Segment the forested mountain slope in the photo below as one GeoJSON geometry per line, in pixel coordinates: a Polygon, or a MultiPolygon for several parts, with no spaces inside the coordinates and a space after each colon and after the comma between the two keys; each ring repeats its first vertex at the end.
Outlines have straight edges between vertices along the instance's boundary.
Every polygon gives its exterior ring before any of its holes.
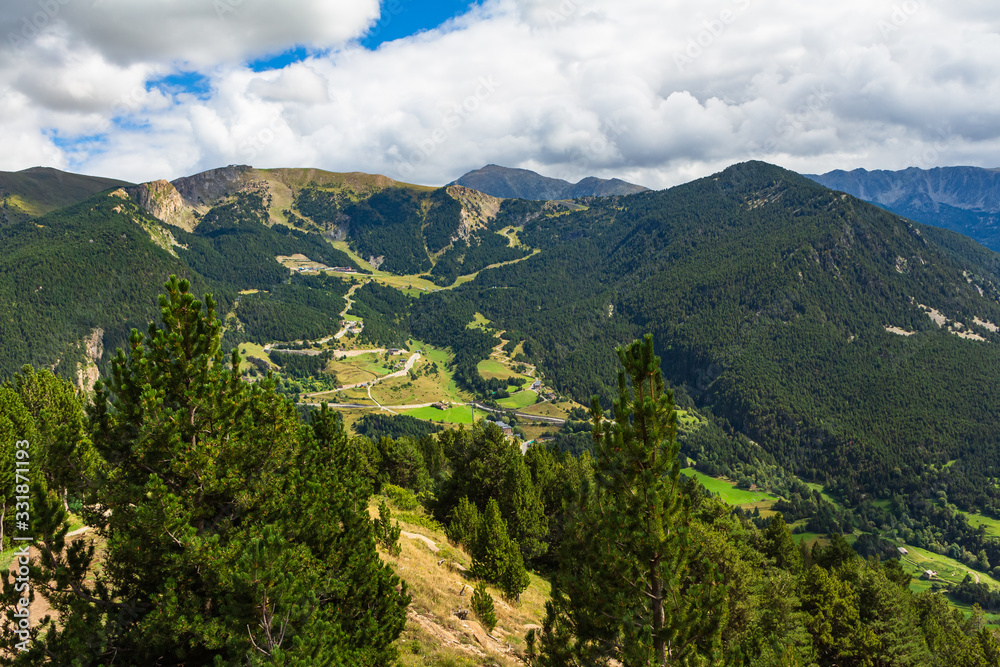
{"type": "Polygon", "coordinates": [[[342,281],[314,276],[292,276],[274,257],[301,253],[335,266],[351,265],[350,259],[319,236],[281,226],[269,226],[263,197],[242,192],[206,212],[192,232],[168,225],[147,214],[123,188],[32,219],[0,227],[0,341],[0,378],[8,378],[24,364],[53,368],[62,376],[75,380],[79,366],[92,363],[105,370],[116,347],[127,347],[128,333],[133,327],[141,329],[158,314],[156,295],[165,276],[175,274],[190,279],[197,293],[213,292],[222,316],[232,309],[241,290],[264,290],[244,297],[232,329],[245,339],[258,340],[273,332],[293,337],[335,332],[346,286],[342,281]]]}
{"type": "Polygon", "coordinates": [[[801,476],[834,482],[853,501],[867,493],[887,497],[951,460],[958,459],[949,498],[961,504],[998,507],[998,491],[986,481],[1000,471],[1000,395],[995,378],[1000,377],[1000,310],[993,254],[941,231],[928,229],[844,194],[832,192],[796,174],[762,163],[747,163],[668,191],[590,201],[588,211],[528,220],[521,238],[544,251],[530,260],[483,274],[460,294],[488,318],[527,341],[525,351],[557,385],[582,400],[592,393],[610,397],[609,373],[597,351],[645,332],[653,333],[667,376],[705,407],[724,417],[801,476]]]}
{"type": "MultiPolygon", "coordinates": [[[[437,189],[400,183],[378,175],[299,169],[258,170],[244,166],[231,166],[171,181],[160,180],[105,192],[39,217],[20,213],[0,228],[0,334],[4,343],[0,352],[0,378],[8,378],[24,363],[48,367],[73,380],[82,365],[105,369],[116,347],[125,347],[129,330],[156,316],[156,287],[171,273],[190,279],[197,292],[213,291],[224,314],[232,312],[236,318],[223,341],[227,347],[243,341],[265,342],[320,338],[336,332],[348,285],[338,277],[292,273],[276,259],[300,255],[315,265],[346,268],[365,274],[357,262],[329,241],[343,239],[374,266],[398,274],[419,274],[441,285],[451,285],[459,275],[475,272],[491,264],[524,258],[531,250],[516,246],[494,221],[501,201],[458,186],[437,189]]],[[[47,202],[74,201],[105,181],[63,174],[68,191],[47,193],[47,202]]]]}

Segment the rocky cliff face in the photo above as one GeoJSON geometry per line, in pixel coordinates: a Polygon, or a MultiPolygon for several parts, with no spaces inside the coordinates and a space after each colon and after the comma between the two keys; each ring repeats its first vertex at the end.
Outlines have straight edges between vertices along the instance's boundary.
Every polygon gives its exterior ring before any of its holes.
{"type": "Polygon", "coordinates": [[[453,183],[473,189],[495,197],[537,200],[555,200],[594,196],[607,196],[631,194],[647,190],[647,188],[617,179],[601,179],[594,177],[588,177],[575,184],[559,179],[545,177],[529,170],[503,167],[496,165],[487,166],[467,173],[453,183]]]}
{"type": "Polygon", "coordinates": [[[927,170],[914,168],[898,171],[837,170],[820,175],[807,175],[813,180],[833,189],[843,191],[905,217],[921,222],[953,230],[966,235],[995,250],[1000,252],[1000,170],[974,167],[944,167],[927,170]]]}
{"type": "Polygon", "coordinates": [[[192,206],[209,208],[219,200],[237,193],[255,180],[254,169],[246,165],[230,165],[230,166],[207,171],[174,180],[172,184],[184,199],[192,206]]]}
{"type": "Polygon", "coordinates": [[[452,185],[447,187],[447,191],[450,196],[461,204],[460,221],[457,236],[467,241],[472,230],[484,227],[496,216],[503,200],[460,185],[452,185]]]}
{"type": "Polygon", "coordinates": [[[166,223],[191,231],[196,223],[191,208],[184,200],[180,193],[173,184],[162,179],[138,185],[128,189],[129,193],[139,206],[151,215],[166,223]]]}

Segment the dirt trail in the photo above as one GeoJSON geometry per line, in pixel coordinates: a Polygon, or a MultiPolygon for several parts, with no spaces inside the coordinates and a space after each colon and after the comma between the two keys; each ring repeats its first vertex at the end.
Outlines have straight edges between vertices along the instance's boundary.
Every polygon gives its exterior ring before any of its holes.
{"type": "Polygon", "coordinates": [[[429,538],[420,534],[403,531],[399,534],[403,537],[420,541],[427,545],[430,550],[435,553],[439,552],[440,550],[436,543],[429,538]]]}

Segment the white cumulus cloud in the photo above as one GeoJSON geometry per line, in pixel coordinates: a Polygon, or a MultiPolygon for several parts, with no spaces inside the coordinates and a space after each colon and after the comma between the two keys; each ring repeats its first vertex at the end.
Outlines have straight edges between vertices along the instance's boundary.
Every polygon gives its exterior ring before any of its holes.
{"type": "MultiPolygon", "coordinates": [[[[367,50],[356,43],[379,17],[376,0],[302,0],[279,4],[253,0],[176,0],[168,4],[129,0],[10,0],[0,23],[8,43],[0,58],[0,125],[9,137],[0,168],[17,169],[41,163],[132,180],[174,177],[230,163],[377,172],[412,182],[442,184],[486,163],[525,167],[574,181],[588,175],[625,178],[654,188],[672,185],[746,159],[765,159],[801,171],[965,164],[996,166],[1000,137],[1000,84],[993,73],[1000,56],[1000,9],[984,2],[931,3],[926,0],[853,0],[822,4],[783,0],[709,0],[696,5],[679,0],[488,0],[439,28],[367,50]],[[245,62],[297,46],[311,55],[278,71],[253,72],[245,62]],[[178,72],[199,79],[199,86],[187,92],[155,83],[178,72]]],[[[421,11],[414,0],[392,8],[395,12],[421,11]]]]}

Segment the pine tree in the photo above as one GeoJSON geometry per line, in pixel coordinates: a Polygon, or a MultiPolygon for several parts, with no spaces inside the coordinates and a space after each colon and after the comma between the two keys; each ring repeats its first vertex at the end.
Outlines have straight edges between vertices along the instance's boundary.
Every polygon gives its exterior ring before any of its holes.
{"type": "Polygon", "coordinates": [[[725,590],[712,563],[703,558],[701,546],[691,536],[692,522],[688,504],[680,488],[676,417],[671,392],[665,389],[650,335],[616,352],[623,368],[618,375],[618,397],[614,404],[614,421],[606,421],[596,396],[591,409],[595,447],[594,486],[582,501],[573,535],[566,537],[552,599],[541,634],[530,638],[538,651],[538,665],[592,664],[614,659],[629,665],[698,664],[717,655],[725,613],[725,590]]]}
{"type": "MultiPolygon", "coordinates": [[[[409,598],[398,579],[378,557],[372,521],[367,509],[371,487],[362,474],[362,463],[350,447],[339,416],[328,410],[314,412],[310,425],[302,424],[293,405],[276,393],[272,381],[247,384],[240,380],[238,352],[227,365],[220,352],[220,325],[210,296],[203,304],[189,294],[189,284],[172,277],[161,300],[162,327],[151,325],[146,337],[133,330],[128,353],[119,351],[112,365],[112,377],[98,385],[90,419],[94,445],[103,460],[83,514],[106,544],[99,563],[93,548],[81,540],[67,547],[63,503],[37,484],[33,502],[41,559],[31,572],[33,582],[54,582],[41,591],[61,618],[42,622],[35,632],[32,652],[19,657],[31,664],[265,664],[302,665],[331,664],[379,665],[391,662],[409,598]]],[[[4,600],[14,592],[5,585],[4,600]]]]}
{"type": "Polygon", "coordinates": [[[378,517],[374,522],[376,541],[380,546],[393,556],[399,556],[401,549],[398,542],[401,532],[399,524],[392,521],[391,511],[386,500],[381,500],[378,506],[378,517]]]}
{"type": "Polygon", "coordinates": [[[794,541],[782,514],[778,513],[771,517],[763,535],[765,541],[762,550],[765,555],[773,560],[775,566],[789,571],[795,574],[801,573],[802,567],[801,555],[797,546],[794,541]]]}
{"type": "Polygon", "coordinates": [[[500,587],[505,598],[516,601],[531,581],[525,569],[521,552],[516,542],[508,536],[506,521],[502,518],[497,500],[491,497],[483,514],[472,551],[473,564],[472,571],[474,575],[500,587]]]}
{"type": "MultiPolygon", "coordinates": [[[[17,465],[17,442],[27,441],[26,455],[30,465],[31,457],[35,451],[33,447],[38,441],[34,423],[29,412],[15,391],[7,386],[0,386],[0,550],[5,549],[4,540],[14,522],[14,512],[17,495],[21,495],[16,490],[19,469],[23,476],[24,468],[17,465]]],[[[38,467],[29,465],[29,479],[33,480],[38,478],[38,467]]],[[[21,482],[25,481],[22,475],[21,482]]]]}
{"type": "Polygon", "coordinates": [[[452,511],[449,524],[446,531],[448,539],[456,545],[464,545],[470,550],[477,543],[479,530],[482,522],[480,514],[476,506],[463,496],[452,511]]]}
{"type": "Polygon", "coordinates": [[[58,493],[63,500],[64,508],[68,510],[70,494],[77,499],[84,490],[83,485],[86,480],[93,477],[97,456],[86,429],[86,414],[72,384],[55,376],[48,369],[36,370],[26,365],[14,378],[14,385],[23,403],[31,414],[38,431],[32,458],[39,467],[49,488],[58,493]]]}
{"type": "Polygon", "coordinates": [[[525,559],[529,560],[544,553],[547,545],[542,541],[549,530],[539,492],[535,487],[518,445],[505,436],[494,423],[477,421],[470,433],[459,431],[442,434],[446,453],[453,467],[452,475],[442,489],[440,506],[446,513],[456,506],[460,498],[465,497],[475,504],[480,513],[484,513],[489,499],[497,499],[503,517],[507,524],[510,537],[517,542],[525,559]]]}

